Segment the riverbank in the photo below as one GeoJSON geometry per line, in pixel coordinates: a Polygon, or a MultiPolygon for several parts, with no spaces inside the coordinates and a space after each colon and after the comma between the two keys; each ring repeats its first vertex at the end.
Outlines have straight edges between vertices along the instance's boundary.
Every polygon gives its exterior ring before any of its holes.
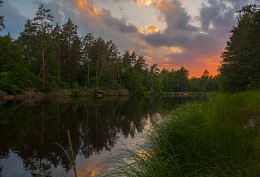
{"type": "Polygon", "coordinates": [[[151,133],[148,138],[149,145],[138,150],[137,153],[131,151],[131,157],[124,162],[117,163],[118,168],[114,171],[110,172],[110,175],[115,176],[122,174],[129,176],[200,176],[260,176],[260,90],[257,91],[250,91],[233,94],[221,94],[211,95],[208,102],[201,102],[184,105],[170,113],[171,114],[155,124],[151,133]]]}
{"type": "Polygon", "coordinates": [[[33,99],[37,99],[56,98],[63,98],[82,97],[91,97],[95,96],[99,97],[108,96],[128,96],[130,95],[128,91],[128,90],[123,89],[119,90],[102,90],[102,91],[90,89],[68,89],[50,90],[46,90],[30,89],[26,89],[15,95],[11,95],[5,92],[1,91],[0,92],[0,101],[3,102],[13,100],[18,100],[33,99]],[[95,93],[98,92],[98,94],[95,93]]]}
{"type": "MultiPolygon", "coordinates": [[[[101,89],[97,90],[93,89],[68,89],[48,90],[30,89],[26,89],[14,95],[11,95],[6,92],[2,91],[0,91],[0,103],[3,103],[7,101],[16,100],[40,99],[50,99],[59,98],[88,97],[92,97],[101,98],[105,96],[130,96],[131,94],[127,89],[111,90],[101,89]]],[[[162,96],[187,97],[201,97],[205,94],[201,92],[161,92],[163,93],[151,94],[147,93],[146,96],[162,96]]]]}

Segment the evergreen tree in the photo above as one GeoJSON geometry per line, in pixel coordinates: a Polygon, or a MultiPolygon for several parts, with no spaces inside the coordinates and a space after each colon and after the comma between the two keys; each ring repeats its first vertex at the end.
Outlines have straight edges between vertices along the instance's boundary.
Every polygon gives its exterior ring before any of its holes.
{"type": "Polygon", "coordinates": [[[201,88],[203,92],[207,92],[208,90],[209,76],[210,78],[208,70],[205,70],[202,75],[200,79],[200,82],[201,88]]]}
{"type": "Polygon", "coordinates": [[[123,55],[122,56],[122,60],[120,64],[120,74],[123,87],[129,89],[131,84],[131,80],[132,72],[131,68],[132,68],[131,64],[131,60],[129,51],[125,51],[123,55]]]}
{"type": "Polygon", "coordinates": [[[202,91],[201,86],[201,78],[199,78],[193,77],[189,79],[189,91],[192,92],[198,92],[202,91]]]}
{"type": "Polygon", "coordinates": [[[103,77],[103,81],[107,81],[107,85],[111,87],[111,85],[114,89],[117,88],[121,88],[121,78],[119,68],[120,58],[119,56],[120,52],[118,51],[118,47],[110,40],[111,41],[106,42],[107,49],[106,60],[106,64],[104,76],[106,77],[103,77]],[[110,77],[107,77],[108,76],[110,77]]]}
{"type": "Polygon", "coordinates": [[[45,84],[46,77],[45,60],[45,51],[47,40],[47,35],[51,32],[52,28],[52,26],[49,22],[53,21],[53,16],[51,16],[50,11],[50,9],[44,9],[43,4],[41,4],[36,13],[36,15],[33,19],[33,24],[35,27],[40,40],[41,50],[41,55],[42,63],[41,70],[42,74],[43,84],[45,84]]]}
{"type": "Polygon", "coordinates": [[[18,40],[22,45],[23,46],[24,54],[24,55],[31,70],[35,75],[40,75],[39,69],[41,66],[41,62],[39,59],[41,56],[41,47],[38,41],[37,33],[36,28],[33,24],[32,20],[31,19],[27,19],[25,22],[24,28],[23,32],[21,32],[19,37],[18,40]]]}
{"type": "Polygon", "coordinates": [[[53,46],[52,49],[55,56],[56,63],[58,64],[58,79],[60,83],[61,79],[61,30],[62,32],[61,27],[59,24],[55,24],[57,25],[55,26],[51,33],[52,45],[53,46]]]}
{"type": "Polygon", "coordinates": [[[255,88],[259,88],[260,84],[260,39],[259,35],[260,31],[260,10],[254,5],[248,5],[243,7],[241,11],[239,11],[238,25],[231,30],[231,34],[225,50],[221,56],[223,59],[222,64],[220,68],[221,76],[220,75],[222,89],[226,91],[233,92],[244,90],[249,87],[255,88]]]}
{"type": "Polygon", "coordinates": [[[74,59],[72,55],[72,50],[73,42],[78,38],[77,31],[77,25],[74,24],[70,18],[69,18],[67,22],[63,25],[62,26],[61,40],[62,48],[61,59],[62,57],[62,66],[63,74],[70,86],[71,83],[72,67],[72,60],[74,59]]]}
{"type": "Polygon", "coordinates": [[[82,63],[81,62],[82,55],[81,54],[81,39],[77,36],[76,36],[73,41],[73,43],[71,47],[71,55],[73,59],[71,61],[71,80],[72,82],[81,83],[79,82],[83,79],[80,78],[81,68],[82,63]]]}
{"type": "Polygon", "coordinates": [[[152,93],[155,91],[159,92],[160,90],[161,89],[157,87],[161,87],[157,84],[159,83],[155,84],[157,80],[157,76],[159,75],[159,71],[160,71],[157,64],[153,64],[150,68],[149,74],[150,76],[150,88],[149,92],[152,93]]]}
{"type": "Polygon", "coordinates": [[[162,71],[161,71],[159,76],[162,83],[162,91],[167,92],[168,92],[172,91],[170,85],[170,74],[169,70],[168,70],[165,68],[163,68],[162,71]]]}
{"type": "Polygon", "coordinates": [[[176,91],[180,92],[184,91],[188,91],[188,81],[189,71],[183,67],[182,66],[179,70],[175,71],[176,84],[177,88],[176,91]]]}
{"type": "Polygon", "coordinates": [[[104,68],[106,64],[107,52],[107,47],[105,41],[100,37],[99,37],[95,40],[93,48],[93,62],[95,62],[95,75],[96,85],[97,87],[100,83],[100,79],[104,68]]]}
{"type": "Polygon", "coordinates": [[[86,78],[86,82],[89,87],[90,81],[90,66],[92,59],[93,61],[92,54],[93,53],[92,51],[95,39],[93,35],[89,33],[83,37],[81,47],[82,59],[81,63],[83,64],[84,69],[82,69],[82,71],[86,71],[82,73],[82,78],[85,78],[83,77],[85,74],[86,78]]]}

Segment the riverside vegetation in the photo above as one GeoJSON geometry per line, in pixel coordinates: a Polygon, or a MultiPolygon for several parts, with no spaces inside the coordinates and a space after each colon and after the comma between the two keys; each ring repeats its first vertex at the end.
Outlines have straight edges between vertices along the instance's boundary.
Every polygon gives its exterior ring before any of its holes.
{"type": "Polygon", "coordinates": [[[222,54],[223,61],[220,68],[219,85],[222,91],[229,92],[237,92],[253,88],[258,88],[255,90],[250,90],[233,94],[224,93],[210,94],[208,102],[201,102],[189,104],[182,106],[171,113],[163,119],[154,125],[152,130],[148,137],[149,144],[136,152],[130,151],[131,156],[117,164],[115,170],[107,174],[109,176],[196,176],[260,176],[260,93],[259,89],[260,83],[260,58],[259,54],[260,44],[259,36],[260,24],[260,11],[258,6],[252,4],[244,6],[239,12],[238,25],[231,30],[231,34],[225,50],[222,54]]]}
{"type": "MultiPolygon", "coordinates": [[[[27,88],[60,89],[83,88],[90,89],[94,88],[117,89],[126,88],[134,95],[143,95],[147,93],[199,91],[205,92],[219,90],[226,92],[242,92],[234,94],[226,93],[210,94],[208,102],[193,103],[180,107],[154,125],[148,138],[148,145],[143,147],[139,153],[131,152],[131,157],[117,164],[118,168],[104,175],[119,176],[260,176],[260,132],[259,128],[260,116],[260,58],[259,54],[260,48],[259,32],[260,28],[260,9],[255,5],[245,5],[239,13],[238,25],[233,28],[225,50],[221,56],[223,60],[219,69],[220,75],[211,77],[206,69],[200,78],[188,78],[188,70],[182,67],[178,70],[159,70],[156,63],[149,68],[143,56],[137,56],[135,52],[126,51],[124,54],[120,54],[115,44],[111,41],[104,41],[101,37],[96,38],[90,34],[80,37],[77,33],[77,27],[70,18],[62,27],[58,23],[54,28],[51,23],[53,17],[41,4],[35,18],[27,20],[24,30],[16,40],[12,39],[10,35],[0,36],[0,89],[11,94],[18,93],[27,88]],[[38,14],[43,14],[44,24],[44,30],[41,27],[38,14]]],[[[1,21],[3,25],[3,16],[1,21]]]]}
{"type": "Polygon", "coordinates": [[[157,64],[152,64],[149,68],[144,56],[138,56],[135,51],[131,52],[127,50],[121,54],[117,45],[112,41],[106,41],[100,37],[96,37],[89,33],[81,36],[78,33],[78,26],[70,19],[62,25],[58,24],[54,25],[50,9],[46,9],[41,5],[32,19],[27,19],[24,26],[24,30],[20,34],[17,39],[13,39],[10,34],[4,35],[0,35],[0,90],[12,94],[18,94],[27,90],[46,91],[59,91],[62,95],[65,89],[68,93],[75,90],[78,92],[87,92],[94,89],[111,92],[111,90],[127,90],[132,94],[140,96],[157,93],[182,92],[196,92],[217,90],[217,76],[212,76],[206,69],[199,78],[189,78],[189,71],[184,67],[169,70],[164,68],[160,71],[157,64]]]}
{"type": "Polygon", "coordinates": [[[117,169],[105,175],[112,176],[184,176],[251,176],[260,176],[260,129],[259,125],[260,121],[260,91],[248,91],[231,95],[229,94],[223,94],[211,95],[208,102],[203,102],[191,103],[180,107],[172,112],[162,120],[154,125],[152,130],[148,137],[148,145],[141,147],[141,154],[140,150],[131,152],[131,156],[123,161],[116,163],[117,169]]]}

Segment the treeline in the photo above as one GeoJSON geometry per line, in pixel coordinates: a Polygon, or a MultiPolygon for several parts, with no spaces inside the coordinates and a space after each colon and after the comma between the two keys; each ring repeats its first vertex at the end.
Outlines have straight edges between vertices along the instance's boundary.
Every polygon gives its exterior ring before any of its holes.
{"type": "Polygon", "coordinates": [[[100,37],[96,37],[91,34],[80,36],[77,31],[77,25],[70,19],[62,25],[52,25],[53,18],[49,9],[45,9],[42,4],[38,9],[34,18],[26,20],[23,30],[18,38],[14,40],[10,35],[0,36],[0,86],[1,90],[11,93],[15,93],[27,88],[41,88],[48,89],[71,88],[82,88],[121,89],[127,89],[133,94],[141,95],[145,93],[151,93],[193,91],[208,91],[217,89],[216,77],[210,76],[206,69],[201,78],[193,78],[189,79],[189,71],[183,67],[177,70],[170,70],[164,69],[160,71],[156,63],[149,67],[148,66],[143,56],[139,56],[134,52],[125,51],[122,55],[117,46],[111,41],[106,41],[100,37]]]}
{"type": "Polygon", "coordinates": [[[232,28],[230,37],[227,43],[226,49],[221,56],[223,59],[221,67],[219,68],[220,72],[220,87],[223,91],[232,92],[236,92],[248,89],[249,88],[260,88],[260,10],[259,6],[254,4],[250,4],[243,7],[239,12],[238,22],[237,26],[232,28]]]}

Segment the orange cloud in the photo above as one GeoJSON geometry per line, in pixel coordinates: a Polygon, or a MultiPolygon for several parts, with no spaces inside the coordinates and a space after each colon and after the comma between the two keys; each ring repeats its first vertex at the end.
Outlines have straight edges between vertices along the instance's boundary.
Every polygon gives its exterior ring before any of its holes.
{"type": "Polygon", "coordinates": [[[100,11],[99,10],[98,8],[93,5],[93,0],[89,1],[90,0],[77,0],[77,4],[80,9],[85,10],[86,10],[89,15],[93,16],[98,15],[100,11]]]}
{"type": "Polygon", "coordinates": [[[82,0],[78,0],[78,5],[82,10],[84,8],[82,0]]]}
{"type": "Polygon", "coordinates": [[[151,0],[136,0],[137,5],[140,6],[150,6],[151,5],[153,1],[151,0]]]}
{"type": "Polygon", "coordinates": [[[165,2],[165,0],[159,0],[161,1],[155,2],[155,7],[160,10],[163,11],[164,11],[172,6],[172,4],[168,2],[165,2]]]}
{"type": "Polygon", "coordinates": [[[139,33],[141,34],[145,34],[143,35],[147,34],[150,34],[157,33],[159,30],[157,26],[150,26],[146,27],[140,27],[139,29],[139,33]]]}
{"type": "Polygon", "coordinates": [[[175,54],[179,54],[183,53],[183,49],[179,47],[172,47],[168,48],[169,52],[175,54]]]}

